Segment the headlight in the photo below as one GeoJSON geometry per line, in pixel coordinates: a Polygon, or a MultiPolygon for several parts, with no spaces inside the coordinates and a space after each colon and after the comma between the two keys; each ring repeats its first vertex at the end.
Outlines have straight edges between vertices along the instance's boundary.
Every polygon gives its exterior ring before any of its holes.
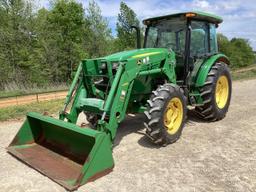
{"type": "Polygon", "coordinates": [[[113,62],[112,65],[112,69],[117,69],[119,64],[118,62],[113,62]]]}
{"type": "Polygon", "coordinates": [[[104,70],[105,69],[107,68],[107,63],[101,63],[100,69],[104,70]]]}

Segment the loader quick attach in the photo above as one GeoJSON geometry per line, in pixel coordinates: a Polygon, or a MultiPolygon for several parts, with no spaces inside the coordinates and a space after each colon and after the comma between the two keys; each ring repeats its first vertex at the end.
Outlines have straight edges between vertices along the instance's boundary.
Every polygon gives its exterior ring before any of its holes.
{"type": "Polygon", "coordinates": [[[202,12],[188,12],[147,19],[143,21],[146,27],[144,46],[140,49],[140,33],[138,28],[134,27],[137,31],[138,49],[121,52],[101,58],[84,60],[80,63],[66,99],[64,107],[57,119],[32,112],[28,113],[24,123],[7,149],[11,154],[69,190],[74,190],[84,184],[110,172],[114,166],[112,151],[113,144],[119,123],[123,121],[127,113],[144,113],[146,134],[153,143],[164,146],[178,140],[181,135],[187,115],[187,105],[193,106],[196,113],[205,120],[214,121],[224,118],[228,109],[231,97],[231,83],[230,74],[227,66],[229,62],[225,55],[218,53],[215,28],[223,21],[220,17],[202,12]],[[77,119],[81,112],[85,113],[90,124],[86,127],[77,126],[77,119]]]}

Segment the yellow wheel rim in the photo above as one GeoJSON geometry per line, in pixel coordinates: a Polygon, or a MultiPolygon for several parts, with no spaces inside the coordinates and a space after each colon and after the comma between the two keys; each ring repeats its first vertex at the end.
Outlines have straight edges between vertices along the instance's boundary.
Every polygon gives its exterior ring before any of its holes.
{"type": "Polygon", "coordinates": [[[225,106],[227,102],[229,94],[229,85],[227,77],[223,75],[224,76],[220,76],[217,82],[216,86],[215,95],[216,103],[219,109],[223,109],[225,106]]]}
{"type": "Polygon", "coordinates": [[[178,131],[182,123],[183,117],[183,105],[180,99],[176,97],[173,97],[169,102],[166,108],[164,116],[164,124],[169,134],[173,135],[174,134],[178,131]]]}

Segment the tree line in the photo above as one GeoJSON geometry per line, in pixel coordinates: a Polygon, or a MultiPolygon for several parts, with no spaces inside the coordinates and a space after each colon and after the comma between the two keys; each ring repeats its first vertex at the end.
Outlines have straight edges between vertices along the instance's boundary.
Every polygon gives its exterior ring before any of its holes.
{"type": "Polygon", "coordinates": [[[229,57],[231,64],[231,68],[236,68],[245,67],[252,64],[256,64],[256,56],[254,52],[253,53],[253,48],[251,47],[249,42],[247,39],[239,38],[233,38],[230,40],[225,36],[222,34],[218,34],[218,39],[219,51],[223,53],[229,57]]]}
{"type": "Polygon", "coordinates": [[[38,86],[48,85],[51,83],[57,83],[69,81],[80,60],[84,58],[91,58],[100,57],[115,52],[135,47],[135,34],[127,27],[133,24],[138,25],[139,23],[135,13],[122,1],[120,5],[120,14],[118,14],[117,31],[117,36],[115,39],[113,36],[107,20],[102,16],[100,8],[94,0],[89,1],[87,8],[85,10],[82,4],[72,0],[56,0],[52,1],[49,9],[42,8],[37,10],[33,1],[23,0],[0,0],[0,18],[1,16],[0,28],[0,89],[4,89],[5,84],[12,82],[24,85],[33,83],[38,86]]]}
{"type": "MultiPolygon", "coordinates": [[[[37,86],[47,86],[52,83],[68,82],[72,77],[72,73],[77,67],[80,60],[86,58],[94,58],[99,57],[123,50],[132,49],[136,47],[136,37],[135,32],[129,27],[133,25],[141,26],[135,12],[123,2],[120,3],[120,8],[116,25],[116,37],[113,36],[107,20],[102,16],[100,7],[94,0],[90,0],[86,9],[84,9],[82,4],[78,3],[74,0],[52,0],[49,9],[42,8],[38,10],[33,0],[0,0],[0,16],[1,20],[0,25],[0,90],[4,90],[5,84],[12,82],[24,85],[29,84],[33,84],[37,86]]],[[[231,62],[238,67],[252,64],[255,60],[252,50],[247,40],[241,39],[232,39],[230,42],[224,35],[220,34],[218,38],[220,45],[220,50],[231,57],[231,62]]]]}

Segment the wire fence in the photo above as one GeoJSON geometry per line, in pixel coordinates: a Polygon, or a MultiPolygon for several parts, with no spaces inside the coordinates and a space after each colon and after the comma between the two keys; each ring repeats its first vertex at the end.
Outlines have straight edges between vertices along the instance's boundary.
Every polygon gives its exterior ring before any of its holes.
{"type": "Polygon", "coordinates": [[[4,108],[5,107],[22,105],[31,103],[36,102],[48,101],[52,100],[61,99],[65,98],[67,94],[67,91],[55,91],[57,92],[44,93],[40,93],[32,94],[24,96],[18,96],[6,98],[0,98],[0,108],[4,108]]]}

